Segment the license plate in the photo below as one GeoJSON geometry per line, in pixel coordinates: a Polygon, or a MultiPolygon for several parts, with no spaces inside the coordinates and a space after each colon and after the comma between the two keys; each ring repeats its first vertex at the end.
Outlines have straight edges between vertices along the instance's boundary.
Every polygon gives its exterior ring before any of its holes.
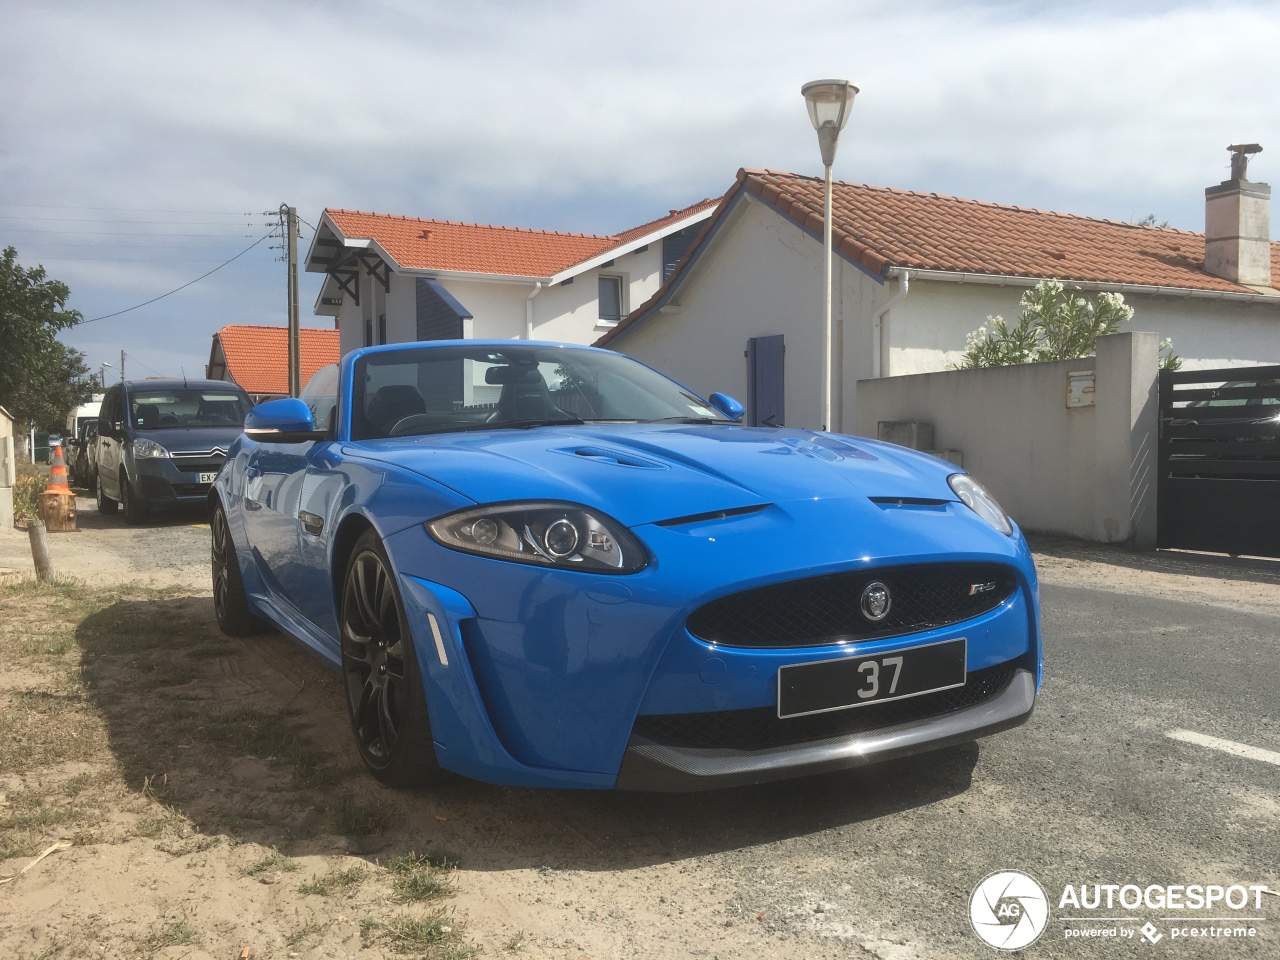
{"type": "Polygon", "coordinates": [[[778,717],[785,718],[848,709],[960,687],[966,683],[966,638],[961,638],[923,646],[811,663],[782,666],[778,673],[778,717]]]}
{"type": "Polygon", "coordinates": [[[198,482],[202,484],[212,484],[217,476],[217,471],[211,472],[203,472],[199,473],[199,478],[198,482]]]}

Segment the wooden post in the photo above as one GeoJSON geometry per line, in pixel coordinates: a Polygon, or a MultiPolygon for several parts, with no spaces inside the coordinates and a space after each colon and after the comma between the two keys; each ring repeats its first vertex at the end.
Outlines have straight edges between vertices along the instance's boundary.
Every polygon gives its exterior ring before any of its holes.
{"type": "Polygon", "coordinates": [[[37,578],[40,582],[48,582],[54,580],[54,568],[49,554],[45,526],[41,520],[30,520],[27,526],[37,578]]]}

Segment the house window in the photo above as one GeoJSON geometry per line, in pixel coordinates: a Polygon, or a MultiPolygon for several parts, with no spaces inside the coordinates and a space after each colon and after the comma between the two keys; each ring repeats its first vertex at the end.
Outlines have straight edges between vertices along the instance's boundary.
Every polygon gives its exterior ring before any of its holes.
{"type": "Polygon", "coordinates": [[[611,323],[616,323],[621,320],[623,303],[622,296],[622,281],[620,277],[614,276],[600,276],[598,280],[599,296],[599,319],[604,322],[611,323]]]}

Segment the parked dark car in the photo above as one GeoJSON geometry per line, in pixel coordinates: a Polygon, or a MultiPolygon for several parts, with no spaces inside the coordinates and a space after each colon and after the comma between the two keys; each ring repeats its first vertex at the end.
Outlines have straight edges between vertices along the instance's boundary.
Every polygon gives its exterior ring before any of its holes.
{"type": "Polygon", "coordinates": [[[253,403],[239,386],[223,381],[153,379],[120,383],[107,391],[99,415],[97,444],[97,504],[100,512],[110,514],[122,505],[127,524],[143,523],[153,508],[203,503],[233,441],[240,435],[245,416],[253,403]]]}
{"type": "Polygon", "coordinates": [[[93,490],[93,479],[89,467],[89,449],[96,440],[96,419],[85,419],[81,424],[78,436],[70,441],[66,459],[71,483],[77,486],[93,490]]]}

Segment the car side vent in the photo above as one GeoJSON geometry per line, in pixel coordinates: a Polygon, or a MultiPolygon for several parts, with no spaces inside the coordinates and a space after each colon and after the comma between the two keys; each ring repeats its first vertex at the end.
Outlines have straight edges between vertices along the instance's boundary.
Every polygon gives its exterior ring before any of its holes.
{"type": "Polygon", "coordinates": [[[671,527],[718,520],[757,513],[767,508],[771,504],[762,504],[720,511],[716,511],[697,514],[655,522],[655,526],[671,527]]]}

